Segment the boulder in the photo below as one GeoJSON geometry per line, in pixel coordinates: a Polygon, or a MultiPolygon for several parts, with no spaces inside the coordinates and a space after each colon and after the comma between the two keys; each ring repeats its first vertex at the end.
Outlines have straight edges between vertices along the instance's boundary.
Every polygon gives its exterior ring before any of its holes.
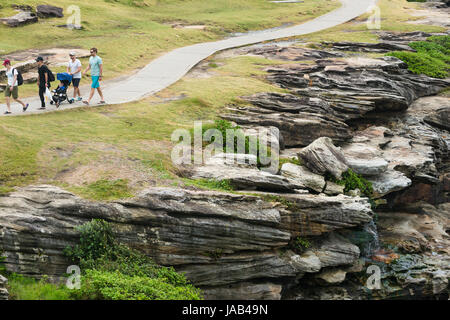
{"type": "Polygon", "coordinates": [[[444,107],[437,110],[431,114],[425,117],[424,116],[424,121],[429,124],[438,128],[450,131],[450,106],[446,107],[444,107]]]}
{"type": "Polygon", "coordinates": [[[345,280],[347,272],[341,269],[332,269],[330,270],[326,270],[316,275],[315,277],[325,283],[329,285],[338,284],[342,283],[345,280]]]}
{"type": "Polygon", "coordinates": [[[323,192],[328,195],[332,196],[341,194],[345,194],[344,193],[345,186],[336,183],[330,182],[332,181],[327,181],[326,186],[323,192]]]}
{"type": "Polygon", "coordinates": [[[281,175],[282,175],[299,184],[304,186],[309,189],[314,191],[320,193],[324,190],[325,184],[325,180],[323,176],[313,173],[303,166],[301,166],[291,163],[284,163],[281,168],[281,175]]]}
{"type": "Polygon", "coordinates": [[[303,160],[305,164],[312,172],[323,175],[327,173],[332,174],[335,178],[340,179],[343,172],[349,169],[348,168],[345,157],[340,148],[335,146],[330,138],[326,137],[321,137],[303,149],[299,153],[299,157],[303,160]]]}
{"type": "Polygon", "coordinates": [[[36,9],[37,14],[39,18],[50,18],[55,17],[60,18],[64,17],[63,10],[64,9],[59,7],[48,5],[38,5],[36,9]]]}
{"type": "Polygon", "coordinates": [[[23,11],[13,16],[5,18],[1,18],[0,21],[4,24],[10,27],[16,27],[32,23],[34,23],[38,22],[38,18],[35,13],[31,12],[27,12],[23,11]]]}
{"type": "Polygon", "coordinates": [[[355,172],[364,176],[375,176],[381,174],[387,170],[388,166],[388,162],[383,158],[379,156],[381,149],[369,145],[365,143],[352,143],[347,145],[342,148],[343,153],[345,156],[348,166],[355,172]]]}
{"type": "Polygon", "coordinates": [[[410,179],[402,173],[394,170],[391,170],[374,177],[367,178],[372,184],[374,191],[374,197],[377,198],[382,197],[387,194],[404,189],[410,186],[412,183],[411,179],[410,179]]]}

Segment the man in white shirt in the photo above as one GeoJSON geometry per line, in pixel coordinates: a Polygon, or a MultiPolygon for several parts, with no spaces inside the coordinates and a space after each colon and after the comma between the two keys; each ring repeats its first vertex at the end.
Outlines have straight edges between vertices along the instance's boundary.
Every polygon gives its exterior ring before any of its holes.
{"type": "Polygon", "coordinates": [[[71,76],[72,74],[72,82],[74,90],[73,93],[73,99],[74,101],[78,94],[78,98],[77,101],[83,100],[82,99],[81,94],[79,89],[79,85],[81,80],[82,74],[81,75],[82,66],[81,62],[76,58],[76,54],[74,52],[70,52],[69,57],[70,55],[70,60],[68,64],[67,71],[71,76]]]}
{"type": "Polygon", "coordinates": [[[23,111],[25,112],[30,104],[25,105],[22,101],[18,99],[18,80],[17,82],[18,73],[16,69],[12,68],[10,60],[6,59],[3,63],[3,66],[7,67],[6,68],[7,84],[5,91],[5,96],[7,108],[7,110],[4,114],[11,114],[10,101],[11,95],[15,101],[19,103],[23,106],[23,111]]]}

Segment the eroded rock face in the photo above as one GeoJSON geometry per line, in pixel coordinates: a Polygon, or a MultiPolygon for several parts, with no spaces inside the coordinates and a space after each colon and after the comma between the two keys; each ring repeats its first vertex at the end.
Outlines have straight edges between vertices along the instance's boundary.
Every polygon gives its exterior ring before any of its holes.
{"type": "Polygon", "coordinates": [[[443,107],[433,112],[432,114],[425,117],[424,120],[427,123],[438,128],[450,131],[450,107],[443,107]]]}
{"type": "Polygon", "coordinates": [[[219,297],[225,297],[232,292],[254,294],[254,298],[277,297],[286,279],[300,277],[306,272],[313,272],[324,267],[352,264],[359,255],[358,248],[342,238],[336,239],[329,233],[334,230],[361,225],[372,219],[372,212],[366,199],[343,196],[334,197],[292,194],[280,203],[264,201],[260,197],[209,191],[193,191],[169,188],[153,188],[145,190],[136,198],[109,203],[92,202],[81,199],[59,188],[45,185],[24,188],[7,196],[0,197],[0,244],[6,258],[5,264],[9,271],[35,277],[47,274],[54,280],[62,279],[70,262],[63,256],[63,249],[77,242],[77,233],[73,228],[96,217],[111,222],[119,240],[147,254],[160,264],[173,266],[179,271],[185,272],[188,278],[196,285],[207,289],[210,297],[216,292],[219,297]],[[282,255],[289,246],[289,242],[295,235],[324,235],[323,239],[312,246],[310,256],[282,255]]]}

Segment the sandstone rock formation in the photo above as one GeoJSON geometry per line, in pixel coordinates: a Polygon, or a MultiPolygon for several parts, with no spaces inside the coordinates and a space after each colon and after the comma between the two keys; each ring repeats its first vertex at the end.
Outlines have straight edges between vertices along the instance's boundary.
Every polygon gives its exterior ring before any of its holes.
{"type": "Polygon", "coordinates": [[[31,186],[0,198],[0,208],[2,215],[0,222],[0,244],[5,256],[8,270],[37,278],[47,273],[54,280],[61,279],[69,264],[62,252],[65,247],[77,242],[77,233],[73,227],[99,217],[111,222],[120,240],[144,252],[161,264],[174,266],[178,270],[184,272],[193,283],[206,289],[225,295],[232,289],[221,291],[221,287],[231,285],[239,292],[255,292],[255,298],[279,292],[271,287],[274,282],[283,285],[283,279],[300,277],[304,272],[315,272],[325,267],[352,264],[359,256],[359,249],[344,238],[331,235],[331,231],[360,225],[372,219],[372,212],[366,199],[343,196],[334,197],[292,194],[283,203],[266,201],[259,197],[208,191],[192,191],[168,188],[154,188],[146,190],[137,198],[109,203],[99,203],[83,200],[59,188],[48,186],[31,186]],[[300,263],[303,258],[296,255],[280,255],[281,250],[288,248],[291,237],[324,234],[323,238],[312,246],[310,256],[316,256],[316,267],[308,267],[311,263],[300,263]],[[264,288],[263,293],[247,284],[250,280],[264,288]]]}
{"type": "Polygon", "coordinates": [[[331,139],[327,137],[323,137],[318,139],[300,151],[299,156],[305,163],[308,168],[315,173],[323,175],[330,172],[336,179],[341,179],[342,173],[348,170],[347,162],[345,157],[341,150],[338,147],[334,146],[331,139]]]}

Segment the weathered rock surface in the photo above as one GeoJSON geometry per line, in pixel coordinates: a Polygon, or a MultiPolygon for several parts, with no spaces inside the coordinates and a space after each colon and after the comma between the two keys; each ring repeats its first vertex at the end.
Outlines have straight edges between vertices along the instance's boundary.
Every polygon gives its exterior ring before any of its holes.
{"type": "Polygon", "coordinates": [[[356,227],[372,220],[372,211],[368,200],[364,198],[341,195],[331,197],[323,194],[319,195],[303,194],[284,194],[282,198],[290,202],[289,211],[280,211],[281,217],[282,228],[288,231],[295,236],[307,236],[320,235],[324,233],[339,229],[356,227]]]}
{"type": "Polygon", "coordinates": [[[0,300],[8,300],[9,294],[6,288],[7,282],[8,282],[6,278],[1,275],[0,276],[0,300]]]}
{"type": "Polygon", "coordinates": [[[341,179],[342,173],[348,170],[348,168],[345,157],[340,148],[334,146],[332,140],[327,137],[321,137],[303,149],[299,153],[299,157],[303,160],[305,164],[312,172],[323,175],[326,173],[331,173],[336,179],[341,179]]]}
{"type": "Polygon", "coordinates": [[[379,156],[381,150],[375,147],[368,145],[364,143],[352,143],[347,145],[342,148],[343,153],[346,159],[346,162],[351,169],[355,172],[364,176],[375,176],[379,175],[383,173],[387,170],[388,166],[388,162],[383,158],[379,156]]]}
{"type": "Polygon", "coordinates": [[[234,122],[246,127],[270,126],[278,128],[283,140],[283,145],[287,147],[306,146],[316,139],[322,136],[328,136],[337,142],[342,142],[351,138],[351,132],[349,127],[344,123],[338,119],[322,114],[316,114],[304,112],[299,112],[295,114],[290,114],[274,112],[274,113],[256,110],[256,108],[227,108],[234,113],[221,114],[221,118],[234,122]]]}
{"type": "Polygon", "coordinates": [[[16,27],[32,23],[36,23],[38,20],[38,18],[35,13],[31,12],[22,11],[15,15],[10,17],[5,18],[1,18],[0,21],[4,24],[10,27],[16,27]]]}
{"type": "Polygon", "coordinates": [[[210,296],[216,292],[219,297],[225,297],[231,292],[254,293],[253,298],[276,297],[284,279],[301,277],[304,273],[330,266],[349,265],[359,256],[358,248],[345,240],[328,233],[334,230],[360,225],[372,219],[372,212],[366,199],[343,196],[333,197],[292,194],[281,203],[264,201],[259,197],[208,191],[192,191],[168,188],[151,188],[143,192],[136,198],[109,203],[90,202],[79,198],[59,188],[50,186],[31,186],[0,198],[0,247],[4,253],[8,270],[37,278],[47,273],[52,280],[61,279],[70,263],[63,255],[63,249],[77,241],[77,233],[73,228],[96,217],[110,222],[120,241],[144,252],[160,264],[174,266],[178,270],[184,272],[193,283],[208,290],[210,296]],[[278,251],[289,246],[290,239],[299,234],[303,236],[324,234],[324,238],[310,248],[312,254],[298,258],[288,255],[284,256],[278,251]],[[233,289],[223,289],[231,284],[233,289]],[[249,280],[258,286],[249,285],[249,280]]]}
{"type": "Polygon", "coordinates": [[[269,73],[268,79],[284,88],[289,88],[291,92],[301,96],[320,98],[338,107],[350,108],[361,109],[362,113],[372,110],[387,111],[395,111],[404,110],[415,100],[420,97],[435,94],[447,86],[450,82],[423,76],[418,76],[413,74],[406,69],[406,64],[394,57],[384,57],[379,59],[367,59],[349,58],[338,60],[317,61],[320,71],[310,66],[303,71],[298,67],[282,66],[266,69],[269,73]]]}
{"type": "Polygon", "coordinates": [[[314,191],[319,193],[324,191],[325,185],[325,180],[323,176],[313,173],[302,166],[297,165],[290,163],[284,163],[281,168],[281,174],[286,177],[294,181],[300,185],[302,185],[306,188],[314,191]]]}
{"type": "Polygon", "coordinates": [[[298,181],[291,180],[285,177],[260,170],[256,168],[243,168],[237,166],[210,164],[209,165],[199,166],[194,168],[191,178],[198,179],[212,179],[220,181],[224,180],[229,181],[234,188],[238,190],[254,190],[277,191],[285,192],[292,191],[296,189],[303,189],[306,187],[298,181]]]}
{"type": "Polygon", "coordinates": [[[383,53],[393,51],[414,51],[412,48],[405,44],[399,44],[395,42],[383,41],[385,42],[371,43],[366,43],[344,42],[324,42],[324,45],[336,50],[350,51],[355,52],[364,52],[383,53]]]}
{"type": "Polygon", "coordinates": [[[320,273],[316,275],[317,279],[321,280],[327,284],[339,284],[343,282],[345,280],[347,272],[343,270],[339,269],[330,269],[332,270],[327,270],[320,273]]]}
{"type": "Polygon", "coordinates": [[[450,107],[445,107],[437,110],[432,114],[425,117],[424,120],[427,123],[438,128],[443,129],[450,131],[450,107]]]}
{"type": "Polygon", "coordinates": [[[279,284],[269,283],[271,282],[258,284],[248,282],[250,283],[241,283],[233,285],[234,284],[221,287],[209,288],[204,288],[205,299],[228,300],[281,300],[281,294],[282,286],[279,284]]]}
{"type": "Polygon", "coordinates": [[[39,5],[36,7],[36,11],[39,18],[48,18],[55,17],[60,18],[64,17],[63,10],[64,9],[59,7],[48,5],[39,5]]]}

